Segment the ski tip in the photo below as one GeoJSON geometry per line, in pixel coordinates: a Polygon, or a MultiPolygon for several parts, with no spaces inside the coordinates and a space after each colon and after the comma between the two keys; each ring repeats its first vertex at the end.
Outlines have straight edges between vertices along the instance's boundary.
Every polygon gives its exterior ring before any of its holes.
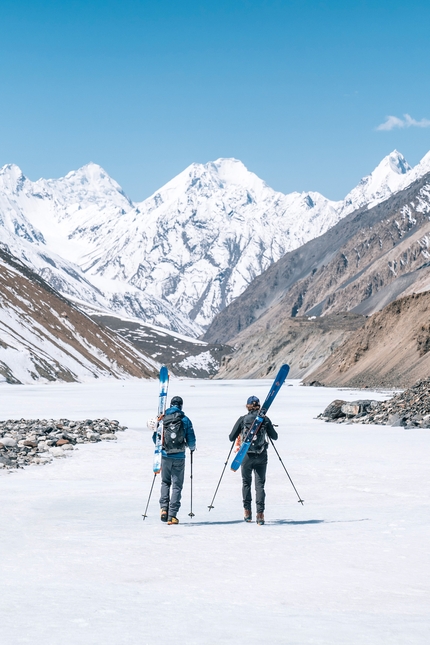
{"type": "Polygon", "coordinates": [[[164,380],[163,381],[169,378],[169,374],[167,366],[163,365],[160,370],[159,375],[160,380],[164,380]]]}

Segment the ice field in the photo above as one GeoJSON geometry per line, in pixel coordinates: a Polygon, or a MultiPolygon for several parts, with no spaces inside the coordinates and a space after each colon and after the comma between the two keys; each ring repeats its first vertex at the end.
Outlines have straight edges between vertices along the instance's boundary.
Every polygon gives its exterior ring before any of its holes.
{"type": "Polygon", "coordinates": [[[13,386],[0,383],[0,418],[113,418],[130,427],[114,441],[82,446],[52,464],[1,474],[0,643],[7,645],[143,645],[156,643],[182,645],[230,644],[323,645],[427,645],[430,638],[430,535],[429,430],[324,423],[314,418],[332,399],[387,398],[385,393],[300,387],[296,381],[287,381],[268,414],[281,435],[276,445],[305,504],[302,508],[272,448],[269,452],[265,527],[242,522],[241,475],[227,469],[212,511],[207,511],[229,449],[228,434],[251,394],[264,398],[271,381],[210,381],[172,380],[168,396],[182,395],[185,412],[192,419],[198,440],[194,463],[194,520],[189,519],[189,455],[178,527],[159,522],[158,478],[146,521],[141,520],[152,479],[152,441],[145,420],[157,412],[158,382],[124,381],[89,384],[13,386]]]}

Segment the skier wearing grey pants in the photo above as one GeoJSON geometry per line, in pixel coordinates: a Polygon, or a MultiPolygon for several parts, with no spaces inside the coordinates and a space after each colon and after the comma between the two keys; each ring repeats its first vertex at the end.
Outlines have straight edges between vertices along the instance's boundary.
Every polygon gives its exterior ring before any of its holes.
{"type": "MultiPolygon", "coordinates": [[[[242,480],[242,492],[244,512],[244,520],[248,522],[252,522],[252,512],[251,508],[252,496],[251,492],[252,474],[254,471],[256,500],[256,507],[257,513],[256,518],[257,524],[264,524],[265,496],[265,484],[268,459],[267,453],[268,443],[266,439],[267,434],[272,440],[277,440],[278,435],[269,418],[266,415],[262,424],[255,435],[248,451],[244,458],[241,466],[242,480]]],[[[255,419],[260,409],[260,404],[259,400],[255,395],[248,398],[246,406],[248,413],[237,420],[229,436],[230,441],[242,441],[247,431],[251,426],[255,419]]]]}
{"type": "MultiPolygon", "coordinates": [[[[196,440],[191,420],[182,412],[183,400],[180,396],[174,396],[171,401],[170,406],[166,411],[163,418],[163,441],[161,471],[160,515],[161,521],[171,524],[178,524],[177,514],[181,505],[181,497],[184,479],[185,465],[185,450],[187,446],[193,452],[196,446],[196,440]]],[[[156,432],[154,432],[152,441],[156,442],[156,432]]]]}
{"type": "Polygon", "coordinates": [[[184,479],[185,465],[185,458],[180,459],[176,458],[162,457],[161,484],[160,509],[168,509],[168,516],[176,518],[178,512],[181,505],[181,497],[184,479]]]}

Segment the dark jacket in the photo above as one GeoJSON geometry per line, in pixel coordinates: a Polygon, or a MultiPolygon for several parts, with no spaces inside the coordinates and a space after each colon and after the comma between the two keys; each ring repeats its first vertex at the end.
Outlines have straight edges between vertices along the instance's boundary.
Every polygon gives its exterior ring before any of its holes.
{"type": "MultiPolygon", "coordinates": [[[[278,439],[278,434],[274,428],[272,423],[270,419],[266,416],[264,419],[262,426],[259,431],[260,433],[263,429],[271,439],[276,440],[278,439]]],[[[240,434],[243,428],[243,422],[246,416],[247,417],[249,413],[240,417],[236,422],[229,436],[229,441],[235,441],[240,434]]],[[[254,415],[257,416],[258,412],[254,415]]]]}
{"type": "MultiPolygon", "coordinates": [[[[185,441],[186,445],[191,451],[195,450],[196,444],[196,439],[194,431],[191,420],[176,406],[173,406],[166,410],[165,415],[180,412],[182,416],[182,420],[184,425],[185,437],[185,441]]],[[[162,457],[170,459],[185,459],[185,451],[183,452],[171,454],[167,454],[163,448],[162,453],[162,457]]],[[[155,445],[157,432],[154,431],[152,438],[155,445]]]]}

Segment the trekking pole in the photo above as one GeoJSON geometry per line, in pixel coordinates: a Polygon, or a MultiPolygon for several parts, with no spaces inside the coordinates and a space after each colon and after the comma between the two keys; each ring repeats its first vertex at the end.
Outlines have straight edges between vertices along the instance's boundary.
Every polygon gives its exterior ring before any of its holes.
{"type": "Polygon", "coordinates": [[[293,487],[298,497],[298,502],[302,504],[303,505],[304,504],[304,500],[302,500],[290,476],[275,446],[271,437],[269,435],[269,439],[281,463],[293,487]]]}
{"type": "Polygon", "coordinates": [[[143,515],[143,522],[147,516],[147,512],[149,504],[153,489],[155,481],[155,479],[157,475],[157,473],[155,473],[153,479],[147,503],[144,514],[143,515]]]}
{"type": "Polygon", "coordinates": [[[188,514],[191,518],[195,516],[193,512],[193,452],[195,451],[191,451],[190,457],[191,459],[191,472],[190,476],[191,492],[191,506],[190,513],[188,514]]]}
{"type": "Polygon", "coordinates": [[[234,441],[233,441],[222,471],[222,473],[217,486],[212,500],[210,505],[208,507],[210,512],[211,509],[214,508],[213,503],[214,501],[219,487],[226,468],[228,462],[235,443],[234,441]]]}

